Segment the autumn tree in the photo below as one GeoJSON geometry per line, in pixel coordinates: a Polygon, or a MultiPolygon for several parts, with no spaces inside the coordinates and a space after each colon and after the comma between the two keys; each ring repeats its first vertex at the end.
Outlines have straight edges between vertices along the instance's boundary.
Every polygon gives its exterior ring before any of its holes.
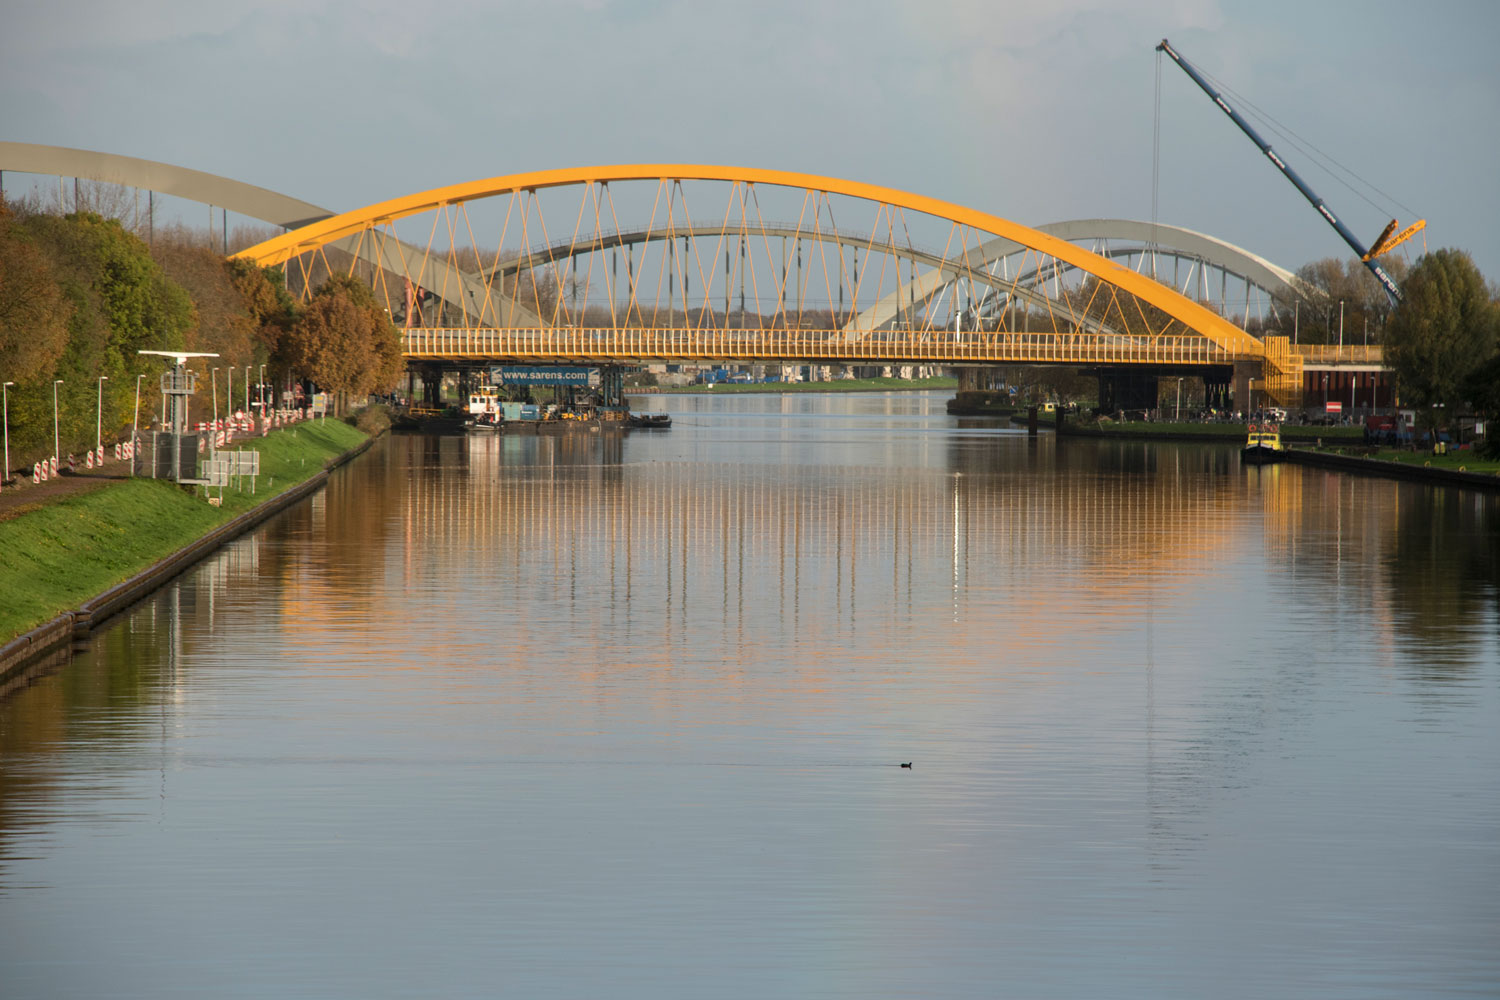
{"type": "MultiPolygon", "coordinates": [[[[50,445],[50,395],[53,372],[66,349],[74,305],[62,292],[48,258],[0,200],[0,381],[14,382],[7,395],[14,454],[41,453],[44,442],[50,445]]],[[[11,470],[6,469],[0,478],[8,477],[11,470]]]]}
{"type": "Polygon", "coordinates": [[[241,368],[263,362],[266,358],[256,336],[260,326],[246,305],[225,266],[222,254],[193,243],[178,239],[176,233],[157,239],[152,249],[152,256],[172,279],[186,290],[195,304],[193,327],[186,332],[185,345],[189,350],[219,354],[215,363],[221,366],[241,368]]]}
{"type": "Polygon", "coordinates": [[[1446,248],[1421,258],[1402,285],[1403,301],[1393,313],[1386,329],[1385,360],[1395,372],[1402,401],[1418,408],[1425,426],[1439,426],[1443,415],[1435,411],[1442,407],[1448,413],[1463,397],[1463,390],[1474,375],[1495,353],[1500,336],[1500,312],[1488,294],[1484,280],[1467,253],[1446,248]]]}
{"type": "Polygon", "coordinates": [[[281,340],[277,358],[295,376],[310,379],[323,389],[337,394],[340,410],[347,405],[350,396],[364,395],[393,385],[401,372],[402,358],[398,335],[383,308],[378,306],[369,288],[351,277],[332,277],[320,287],[281,340]]]}
{"type": "MultiPolygon", "coordinates": [[[[1346,345],[1363,342],[1369,330],[1372,343],[1389,318],[1392,306],[1384,288],[1359,258],[1341,259],[1329,257],[1305,265],[1296,272],[1298,278],[1325,296],[1322,310],[1303,305],[1294,318],[1289,304],[1281,304],[1279,323],[1286,332],[1297,328],[1299,340],[1304,343],[1337,344],[1341,334],[1346,345]]],[[[1406,262],[1400,257],[1382,258],[1382,266],[1399,284],[1409,272],[1406,262]]]]}
{"type": "Polygon", "coordinates": [[[137,355],[141,349],[180,349],[193,321],[193,303],[151,258],[145,245],[118,222],[86,212],[63,217],[33,213],[16,213],[5,226],[13,240],[18,232],[46,263],[54,290],[49,293],[34,284],[39,271],[24,263],[26,251],[18,251],[23,262],[13,276],[11,266],[3,267],[2,283],[30,276],[34,287],[16,303],[9,294],[1,296],[8,308],[31,309],[35,303],[61,300],[62,344],[58,351],[55,325],[35,329],[30,363],[40,366],[21,373],[11,400],[14,448],[41,456],[52,452],[53,381],[62,380],[56,391],[62,453],[93,448],[101,375],[109,379],[102,392],[103,425],[107,433],[132,422],[135,375],[159,372],[159,366],[137,355]]]}
{"type": "Polygon", "coordinates": [[[71,310],[64,298],[45,254],[15,221],[4,203],[0,201],[0,370],[8,381],[40,376],[51,371],[66,346],[68,318],[71,310]]]}

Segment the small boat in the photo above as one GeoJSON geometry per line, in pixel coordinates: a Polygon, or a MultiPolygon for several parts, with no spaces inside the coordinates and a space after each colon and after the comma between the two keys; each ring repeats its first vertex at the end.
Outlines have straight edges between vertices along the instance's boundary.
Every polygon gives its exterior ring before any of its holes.
{"type": "Polygon", "coordinates": [[[466,429],[473,431],[496,431],[504,419],[497,387],[481,386],[469,397],[466,429]]]}
{"type": "Polygon", "coordinates": [[[1282,446],[1279,425],[1272,423],[1249,423],[1248,428],[1247,441],[1242,451],[1242,462],[1249,464],[1264,464],[1279,461],[1282,456],[1282,446]]]}
{"type": "Polygon", "coordinates": [[[629,426],[636,428],[665,429],[671,427],[671,416],[666,413],[657,413],[653,414],[647,413],[636,414],[632,413],[629,417],[629,426]]]}

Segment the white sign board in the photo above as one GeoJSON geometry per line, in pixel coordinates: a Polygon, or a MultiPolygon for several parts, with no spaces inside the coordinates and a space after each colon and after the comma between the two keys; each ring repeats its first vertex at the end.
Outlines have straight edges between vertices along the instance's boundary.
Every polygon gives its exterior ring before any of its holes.
{"type": "Polygon", "coordinates": [[[241,450],[222,454],[232,462],[232,474],[239,476],[247,475],[254,476],[259,476],[260,452],[252,450],[241,450]]]}

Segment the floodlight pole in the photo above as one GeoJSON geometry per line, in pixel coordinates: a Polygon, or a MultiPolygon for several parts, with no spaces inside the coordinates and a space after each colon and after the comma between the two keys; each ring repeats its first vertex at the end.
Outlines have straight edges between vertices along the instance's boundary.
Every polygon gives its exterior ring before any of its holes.
{"type": "Polygon", "coordinates": [[[59,379],[54,381],[54,459],[59,458],[60,446],[59,429],[58,406],[57,386],[62,384],[63,380],[59,379]]]}
{"type": "Polygon", "coordinates": [[[96,413],[96,440],[95,459],[102,464],[102,382],[109,380],[108,376],[100,375],[98,379],[98,393],[96,413]]]}
{"type": "Polygon", "coordinates": [[[250,393],[250,385],[249,380],[251,376],[252,366],[246,366],[245,387],[245,410],[247,413],[251,412],[250,393]]]}
{"type": "Polygon", "coordinates": [[[14,385],[14,381],[5,381],[0,389],[3,394],[4,449],[5,464],[4,469],[0,471],[0,482],[3,482],[9,478],[10,472],[9,442],[8,433],[8,388],[14,385]]]}
{"type": "MultiPolygon", "coordinates": [[[[187,369],[188,358],[218,358],[217,353],[190,352],[155,350],[139,350],[138,354],[162,356],[173,360],[174,366],[162,379],[164,408],[169,396],[172,402],[172,427],[158,438],[157,449],[161,447],[161,437],[167,438],[166,443],[171,450],[170,478],[176,481],[182,481],[182,444],[185,437],[189,414],[189,398],[196,390],[196,372],[187,369]]],[[[194,457],[189,471],[196,469],[196,455],[194,457]]]]}
{"type": "Polygon", "coordinates": [[[213,419],[216,425],[218,420],[217,407],[217,391],[216,378],[219,367],[215,366],[212,369],[211,380],[213,396],[213,419]]]}
{"type": "Polygon", "coordinates": [[[136,387],[135,405],[133,415],[131,446],[131,474],[135,475],[136,461],[136,451],[139,447],[138,431],[141,385],[144,373],[138,373],[136,387]]]}

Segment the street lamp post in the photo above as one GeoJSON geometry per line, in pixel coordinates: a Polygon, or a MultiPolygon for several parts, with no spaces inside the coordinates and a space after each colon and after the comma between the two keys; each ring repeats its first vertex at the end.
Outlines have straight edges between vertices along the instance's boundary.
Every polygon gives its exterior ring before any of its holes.
{"type": "Polygon", "coordinates": [[[8,388],[14,385],[14,381],[6,381],[0,388],[0,392],[3,392],[4,449],[5,466],[0,471],[0,483],[8,480],[10,473],[10,465],[8,431],[8,388]]]}
{"type": "Polygon", "coordinates": [[[226,419],[232,416],[233,408],[232,377],[234,369],[232,365],[226,368],[226,419]]]}
{"type": "Polygon", "coordinates": [[[57,386],[63,383],[63,380],[59,379],[54,380],[54,452],[53,460],[59,458],[60,446],[59,427],[57,386]]]}
{"type": "Polygon", "coordinates": [[[95,459],[97,463],[102,464],[103,460],[102,443],[102,382],[109,380],[108,376],[100,375],[98,379],[98,392],[96,414],[96,440],[95,459]]]}
{"type": "Polygon", "coordinates": [[[246,366],[245,385],[245,410],[247,414],[253,412],[251,408],[250,393],[250,385],[249,381],[252,371],[252,366],[246,366]]]}
{"type": "Polygon", "coordinates": [[[265,392],[264,394],[265,382],[264,373],[266,365],[262,364],[259,367],[258,393],[260,398],[263,416],[265,412],[265,392]]]}
{"type": "Polygon", "coordinates": [[[138,436],[138,426],[139,416],[141,383],[144,373],[139,373],[137,377],[135,405],[133,417],[131,444],[131,461],[132,475],[134,475],[135,463],[135,452],[139,445],[138,436]]]}

